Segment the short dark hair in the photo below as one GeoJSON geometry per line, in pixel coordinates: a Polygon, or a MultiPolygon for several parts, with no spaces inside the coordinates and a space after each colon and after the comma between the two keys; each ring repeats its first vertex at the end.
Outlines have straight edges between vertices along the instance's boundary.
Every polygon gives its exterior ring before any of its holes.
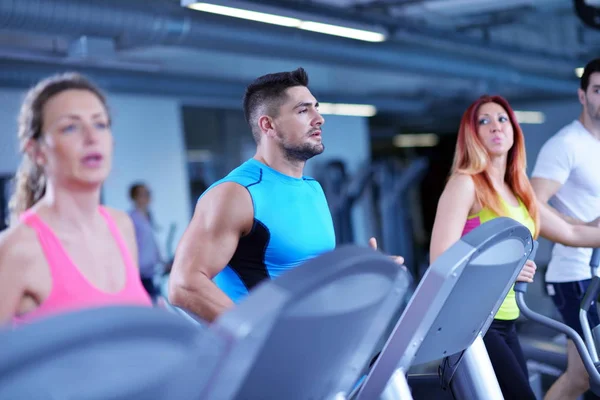
{"type": "Polygon", "coordinates": [[[143,182],[136,182],[132,184],[129,189],[129,195],[131,200],[135,200],[135,199],[137,196],[140,189],[147,187],[143,182]]]}
{"type": "Polygon", "coordinates": [[[590,76],[594,73],[600,72],[600,58],[597,58],[589,62],[588,62],[584,69],[580,82],[580,88],[585,92],[589,86],[590,76]]]}
{"type": "Polygon", "coordinates": [[[307,74],[303,68],[299,68],[293,71],[274,73],[265,75],[258,78],[247,87],[245,93],[243,103],[245,117],[252,130],[253,137],[258,144],[260,140],[260,132],[257,126],[257,119],[261,114],[266,113],[272,116],[276,116],[279,108],[285,99],[285,92],[288,88],[298,86],[308,86],[309,79],[307,74]]]}

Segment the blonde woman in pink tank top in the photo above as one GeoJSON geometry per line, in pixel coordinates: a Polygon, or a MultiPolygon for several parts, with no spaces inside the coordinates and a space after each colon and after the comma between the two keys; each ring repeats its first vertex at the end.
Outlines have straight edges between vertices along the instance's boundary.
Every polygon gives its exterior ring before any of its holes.
{"type": "Polygon", "coordinates": [[[0,324],[12,323],[16,325],[46,316],[78,309],[111,305],[128,305],[151,306],[151,302],[141,283],[137,266],[137,253],[134,228],[127,214],[100,205],[101,188],[111,169],[113,146],[110,117],[105,98],[93,84],[78,74],[71,73],[54,76],[42,81],[30,90],[22,106],[19,118],[19,137],[23,159],[16,176],[15,192],[10,203],[11,216],[10,227],[0,234],[0,324]]]}

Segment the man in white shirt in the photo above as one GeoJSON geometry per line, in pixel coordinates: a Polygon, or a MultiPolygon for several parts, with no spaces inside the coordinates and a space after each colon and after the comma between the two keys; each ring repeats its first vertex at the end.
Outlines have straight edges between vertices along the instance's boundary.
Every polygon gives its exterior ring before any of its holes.
{"type": "MultiPolygon", "coordinates": [[[[583,108],[579,118],[564,127],[544,144],[538,156],[531,180],[534,190],[541,204],[550,208],[570,223],[597,225],[600,217],[600,57],[588,63],[581,78],[578,96],[583,108]]],[[[590,260],[593,249],[569,247],[555,243],[546,275],[547,288],[564,321],[581,335],[582,331],[579,321],[579,306],[591,279],[590,260]]],[[[558,399],[566,400],[571,399],[575,400],[589,389],[589,378],[574,344],[568,340],[568,367],[546,394],[545,400],[558,399]]],[[[595,307],[592,307],[589,320],[592,328],[600,323],[595,307]]]]}

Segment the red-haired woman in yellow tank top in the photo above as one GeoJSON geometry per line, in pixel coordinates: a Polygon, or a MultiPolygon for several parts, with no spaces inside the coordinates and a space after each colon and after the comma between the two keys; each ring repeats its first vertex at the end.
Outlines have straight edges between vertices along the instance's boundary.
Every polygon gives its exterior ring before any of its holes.
{"type": "MultiPolygon", "coordinates": [[[[482,96],[467,109],[461,120],[451,174],[439,201],[431,239],[430,253],[431,263],[470,230],[491,219],[501,216],[511,217],[529,228],[535,239],[540,235],[552,241],[575,247],[600,247],[600,229],[583,225],[571,225],[545,207],[539,205],[526,173],[526,157],[523,133],[508,102],[500,96],[482,96]]],[[[518,340],[515,323],[519,315],[513,289],[508,294],[497,313],[492,324],[483,338],[505,399],[536,399],[530,387],[525,360],[518,340]]],[[[528,261],[516,281],[532,282],[536,268],[534,261],[528,261]]]]}

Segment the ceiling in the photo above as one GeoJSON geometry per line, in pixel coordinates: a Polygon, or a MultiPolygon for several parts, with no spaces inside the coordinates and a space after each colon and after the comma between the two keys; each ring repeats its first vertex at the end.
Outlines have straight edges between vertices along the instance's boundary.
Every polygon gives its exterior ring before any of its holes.
{"type": "Polygon", "coordinates": [[[317,21],[336,21],[375,27],[388,33],[386,42],[371,43],[195,11],[182,7],[179,0],[18,0],[0,0],[0,86],[26,86],[43,75],[65,68],[76,68],[90,74],[109,90],[175,96],[187,103],[238,108],[245,84],[259,75],[303,66],[309,72],[312,88],[320,101],[366,103],[377,105],[379,124],[392,130],[405,128],[440,129],[478,95],[487,92],[499,93],[514,101],[573,97],[578,84],[574,69],[600,53],[600,30],[587,26],[576,14],[573,0],[287,0],[236,1],[249,7],[275,7],[285,15],[302,15],[317,21]]]}

